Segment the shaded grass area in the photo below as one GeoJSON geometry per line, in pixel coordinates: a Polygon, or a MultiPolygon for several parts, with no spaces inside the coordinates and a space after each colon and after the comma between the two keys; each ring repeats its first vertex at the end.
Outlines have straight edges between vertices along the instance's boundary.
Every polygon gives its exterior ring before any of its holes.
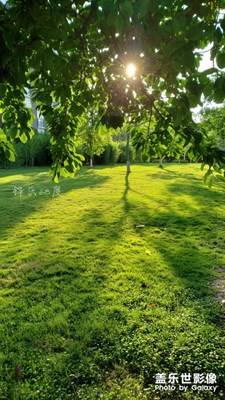
{"type": "Polygon", "coordinates": [[[0,399],[48,399],[105,400],[190,399],[223,399],[225,395],[224,373],[225,367],[225,345],[223,324],[224,310],[214,296],[213,281],[225,265],[225,212],[224,203],[225,191],[223,186],[214,186],[211,190],[204,186],[199,165],[169,165],[163,170],[151,165],[132,166],[132,173],[127,175],[123,166],[91,169],[83,168],[73,180],[61,180],[60,188],[61,195],[53,197],[54,187],[45,169],[28,169],[0,171],[0,203],[1,209],[0,232],[0,344],[0,399]],[[154,391],[156,373],[205,373],[216,373],[218,387],[216,393],[205,391],[181,393],[177,390],[164,392],[154,391]],[[15,193],[15,186],[23,189],[21,196],[15,193]],[[31,186],[33,195],[27,195],[31,186]]]}

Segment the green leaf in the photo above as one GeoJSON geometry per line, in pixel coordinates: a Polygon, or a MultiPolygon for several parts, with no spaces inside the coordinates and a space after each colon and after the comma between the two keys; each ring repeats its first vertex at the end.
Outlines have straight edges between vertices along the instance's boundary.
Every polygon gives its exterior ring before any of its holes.
{"type": "Polygon", "coordinates": [[[211,169],[208,169],[204,176],[204,183],[206,183],[209,177],[212,173],[211,169]]]}
{"type": "Polygon", "coordinates": [[[83,161],[85,161],[85,157],[81,154],[75,153],[75,157],[79,162],[79,163],[83,161]]]}
{"type": "MultiPolygon", "coordinates": [[[[155,14],[158,10],[159,4],[158,0],[142,0],[138,9],[139,9],[140,15],[142,17],[146,17],[149,11],[151,14],[155,14]]],[[[165,1],[166,3],[166,0],[165,1]]],[[[161,2],[160,3],[161,5],[161,2]]]]}
{"type": "Polygon", "coordinates": [[[199,145],[201,142],[203,138],[202,134],[200,132],[196,131],[194,131],[193,134],[194,139],[197,150],[199,146],[199,145]]]}
{"type": "Polygon", "coordinates": [[[121,4],[121,11],[123,15],[127,18],[130,18],[132,16],[133,12],[133,8],[131,2],[127,0],[125,0],[125,2],[121,4]]]}
{"type": "Polygon", "coordinates": [[[158,0],[148,0],[149,2],[151,14],[155,14],[158,10],[159,6],[160,5],[158,0]]]}
{"type": "Polygon", "coordinates": [[[55,183],[59,183],[60,175],[60,167],[57,161],[52,165],[51,170],[52,175],[52,179],[55,183]]]}
{"type": "Polygon", "coordinates": [[[195,66],[195,58],[193,53],[190,49],[189,51],[185,50],[184,50],[182,54],[182,62],[185,68],[188,69],[194,70],[195,66]]]}
{"type": "Polygon", "coordinates": [[[224,78],[222,77],[218,77],[220,78],[217,78],[214,84],[214,98],[216,102],[221,103],[222,103],[225,97],[224,82],[224,78]]]}
{"type": "Polygon", "coordinates": [[[54,175],[53,174],[53,179],[55,183],[59,183],[60,175],[58,172],[54,175]]]}
{"type": "Polygon", "coordinates": [[[203,73],[201,74],[210,75],[214,73],[217,73],[218,71],[219,70],[215,67],[212,67],[207,69],[201,72],[203,73]]]}
{"type": "Polygon", "coordinates": [[[217,165],[213,165],[213,169],[218,173],[220,173],[222,171],[221,167],[217,165]]]}
{"type": "Polygon", "coordinates": [[[215,44],[219,44],[223,37],[223,34],[219,26],[216,28],[216,30],[214,34],[214,40],[215,44]]]}
{"type": "Polygon", "coordinates": [[[187,100],[186,95],[184,99],[175,99],[173,102],[174,109],[172,110],[173,122],[176,127],[179,126],[182,121],[187,117],[189,109],[186,104],[185,104],[187,100]]]}
{"type": "Polygon", "coordinates": [[[216,61],[219,68],[221,69],[225,68],[225,52],[222,52],[218,54],[216,58],[216,61]]]}
{"type": "Polygon", "coordinates": [[[102,116],[101,121],[102,125],[106,125],[107,128],[113,127],[111,128],[117,129],[118,127],[122,127],[122,126],[124,122],[124,117],[123,117],[119,115],[108,115],[106,114],[102,116]]]}
{"type": "Polygon", "coordinates": [[[28,139],[26,134],[24,133],[22,133],[19,138],[20,138],[20,139],[22,143],[26,143],[28,139]]]}
{"type": "Polygon", "coordinates": [[[5,30],[3,33],[3,35],[6,45],[7,46],[9,50],[12,50],[13,49],[15,45],[14,40],[14,38],[11,32],[5,30]]]}
{"type": "Polygon", "coordinates": [[[120,15],[117,15],[115,23],[117,32],[120,33],[122,33],[124,26],[124,21],[123,17],[119,14],[120,15]]]}
{"type": "Polygon", "coordinates": [[[205,97],[211,96],[214,90],[214,86],[212,81],[210,81],[205,85],[204,85],[203,89],[203,93],[205,97]]]}
{"type": "Polygon", "coordinates": [[[144,163],[148,161],[149,159],[149,155],[145,153],[144,154],[143,153],[141,157],[142,159],[142,160],[144,163]]]}
{"type": "Polygon", "coordinates": [[[140,2],[140,6],[139,10],[140,14],[141,17],[145,17],[145,16],[148,12],[149,11],[151,6],[149,0],[143,0],[140,2]]]}
{"type": "Polygon", "coordinates": [[[15,160],[15,152],[11,149],[7,148],[9,149],[6,149],[5,154],[8,160],[14,162],[15,160]]]}
{"type": "Polygon", "coordinates": [[[192,108],[194,108],[198,106],[201,102],[199,96],[193,95],[189,95],[188,97],[191,109],[192,108]]]}
{"type": "Polygon", "coordinates": [[[168,8],[172,7],[173,3],[173,0],[161,0],[160,3],[160,5],[168,8]]]}
{"type": "Polygon", "coordinates": [[[11,115],[10,111],[5,111],[2,116],[2,122],[6,122],[10,120],[11,119],[11,115]]]}
{"type": "Polygon", "coordinates": [[[111,0],[100,0],[99,2],[99,6],[101,6],[104,11],[110,11],[114,6],[114,2],[111,0]]]}
{"type": "Polygon", "coordinates": [[[183,119],[182,113],[181,113],[179,109],[175,109],[174,111],[173,109],[173,122],[175,127],[178,127],[183,119]]]}
{"type": "Polygon", "coordinates": [[[191,80],[187,81],[186,87],[187,89],[192,95],[200,97],[201,93],[201,92],[198,82],[195,80],[191,80]]]}
{"type": "Polygon", "coordinates": [[[104,125],[100,124],[98,130],[98,131],[100,135],[104,135],[106,131],[106,127],[104,125]]]}
{"type": "Polygon", "coordinates": [[[202,34],[202,28],[200,24],[192,26],[191,27],[190,25],[189,30],[187,35],[188,39],[192,40],[196,40],[200,38],[202,34]]]}
{"type": "Polygon", "coordinates": [[[65,167],[66,171],[68,171],[70,173],[74,173],[74,166],[70,164],[71,165],[66,165],[65,167]]]}
{"type": "Polygon", "coordinates": [[[156,156],[157,151],[156,153],[156,151],[157,150],[152,147],[150,147],[148,151],[148,154],[151,156],[156,156]]]}
{"type": "Polygon", "coordinates": [[[6,84],[0,83],[0,98],[3,98],[5,96],[7,89],[7,88],[6,84]]]}
{"type": "Polygon", "coordinates": [[[209,189],[210,187],[211,189],[213,182],[213,180],[214,178],[212,174],[208,179],[207,181],[209,189]]]}
{"type": "Polygon", "coordinates": [[[224,182],[225,182],[225,176],[224,176],[217,174],[216,177],[220,180],[224,182]]]}
{"type": "Polygon", "coordinates": [[[84,112],[84,108],[83,106],[79,104],[73,103],[71,106],[71,110],[74,116],[79,115],[80,115],[84,112]]]}
{"type": "Polygon", "coordinates": [[[107,24],[111,27],[112,25],[112,27],[114,26],[116,22],[117,16],[118,15],[116,10],[111,10],[111,11],[108,16],[107,19],[107,24]]]}
{"type": "Polygon", "coordinates": [[[20,131],[18,127],[16,125],[12,125],[8,130],[8,133],[11,139],[15,139],[20,131]]]}

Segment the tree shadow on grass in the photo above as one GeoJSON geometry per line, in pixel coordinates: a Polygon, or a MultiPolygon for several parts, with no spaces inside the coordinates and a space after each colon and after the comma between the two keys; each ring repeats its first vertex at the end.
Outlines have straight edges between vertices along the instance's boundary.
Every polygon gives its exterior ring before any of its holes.
{"type": "MultiPolygon", "coordinates": [[[[211,286],[210,283],[215,273],[214,266],[222,262],[221,254],[217,252],[223,247],[224,241],[219,243],[215,240],[215,226],[218,222],[218,216],[216,210],[210,206],[215,202],[220,203],[223,199],[223,193],[211,193],[207,188],[198,186],[193,191],[193,185],[188,186],[186,183],[179,183],[169,186],[167,196],[164,195],[164,202],[167,206],[163,211],[159,211],[152,213],[152,210],[146,208],[146,203],[141,203],[141,199],[137,204],[129,199],[129,193],[141,194],[142,193],[132,189],[132,184],[129,183],[130,174],[125,174],[125,188],[122,196],[124,212],[110,225],[110,235],[105,237],[106,241],[110,236],[111,245],[104,256],[110,261],[114,247],[123,236],[124,231],[123,227],[128,218],[129,220],[129,229],[139,235],[141,239],[145,242],[146,247],[153,247],[161,256],[166,264],[171,267],[175,275],[182,279],[184,286],[193,291],[193,297],[212,296],[211,286]],[[179,209],[173,207],[173,201],[170,193],[176,193],[177,192],[191,194],[196,203],[192,206],[187,203],[181,204],[179,209]],[[199,211],[200,205],[204,205],[207,208],[199,211]],[[197,276],[201,277],[201,285],[198,284],[197,276]]],[[[104,229],[109,225],[101,212],[95,209],[91,211],[86,223],[90,232],[96,231],[96,237],[92,242],[98,242],[99,238],[104,236],[104,229]]],[[[150,198],[150,195],[144,195],[150,198]]]]}
{"type": "MultiPolygon", "coordinates": [[[[190,351],[189,359],[181,355],[173,355],[184,369],[190,364],[192,369],[198,364],[194,356],[192,357],[193,346],[202,345],[204,339],[207,350],[211,345],[204,336],[200,340],[198,336],[205,325],[218,326],[218,309],[215,303],[211,285],[215,272],[215,268],[224,262],[224,256],[221,251],[222,243],[217,247],[214,230],[218,217],[215,209],[211,207],[215,201],[220,202],[223,198],[222,193],[210,193],[207,188],[198,187],[194,191],[187,187],[187,183],[179,183],[168,188],[168,192],[164,199],[167,204],[167,209],[153,214],[150,209],[146,209],[146,203],[136,203],[128,196],[134,191],[129,181],[130,175],[126,174],[124,192],[122,196],[124,204],[123,208],[124,212],[115,222],[110,231],[110,245],[104,253],[104,267],[112,262],[115,257],[115,249],[121,240],[126,247],[126,239],[123,234],[123,228],[129,217],[129,225],[125,225],[130,236],[128,240],[132,240],[132,233],[139,237],[139,240],[135,239],[137,243],[141,243],[142,248],[151,249],[141,257],[138,267],[142,278],[134,278],[131,271],[124,278],[130,281],[129,289],[133,298],[123,303],[122,299],[127,295],[126,289],[121,293],[121,304],[126,304],[131,313],[137,309],[141,312],[143,305],[151,303],[160,310],[165,309],[171,313],[171,318],[165,315],[167,319],[167,330],[168,338],[172,336],[175,343],[179,331],[186,332],[187,338],[196,336],[193,342],[188,340],[184,346],[186,352],[190,351]],[[200,212],[196,207],[185,205],[185,209],[175,209],[171,195],[174,190],[182,193],[185,190],[193,196],[197,206],[205,205],[205,209],[200,212]],[[155,266],[151,254],[155,250],[160,256],[161,262],[155,266]],[[161,281],[164,289],[154,291],[155,280],[161,281]],[[187,320],[182,320],[186,307],[192,310],[193,315],[187,315],[187,320]],[[176,327],[176,334],[173,333],[175,328],[172,320],[181,317],[180,325],[176,327]],[[135,290],[138,284],[145,290],[145,296],[141,290],[137,294],[135,290]],[[196,332],[193,332],[192,320],[196,323],[196,332]],[[143,262],[148,256],[149,262],[143,262]],[[174,283],[175,278],[180,283],[174,283]]],[[[205,365],[200,361],[203,372],[210,361],[217,366],[217,355],[215,350],[215,358],[205,354],[205,365]]],[[[110,280],[120,273],[115,266],[113,276],[104,271],[104,280],[110,286],[110,280]]],[[[107,224],[102,214],[97,212],[98,225],[107,224]]],[[[174,343],[168,339],[168,345],[172,352],[174,343]]],[[[89,229],[95,229],[92,224],[92,215],[89,220],[89,229]]],[[[129,257],[131,263],[134,261],[129,247],[129,257]]],[[[155,352],[161,344],[155,342],[155,352]]],[[[146,317],[143,311],[142,319],[143,325],[146,317]]],[[[158,323],[149,317],[149,323],[158,323]]],[[[218,370],[220,370],[220,384],[222,363],[218,370]]],[[[163,358],[161,366],[167,362],[163,358]]],[[[215,345],[220,349],[220,342],[215,345]]],[[[135,271],[137,267],[134,263],[133,267],[135,271]]],[[[152,327],[152,336],[155,329],[152,327]]],[[[92,211],[93,215],[98,210],[92,211]]]]}
{"type": "Polygon", "coordinates": [[[130,188],[129,180],[130,174],[130,172],[126,172],[125,179],[125,188],[122,198],[124,202],[124,209],[125,211],[129,211],[129,204],[127,200],[128,194],[131,189],[130,188]]]}
{"type": "Polygon", "coordinates": [[[49,202],[56,201],[59,195],[62,197],[71,191],[87,188],[92,189],[103,185],[111,177],[98,175],[95,170],[86,168],[81,169],[73,179],[64,179],[63,177],[58,185],[52,182],[45,169],[43,171],[40,168],[24,169],[25,168],[14,171],[7,171],[7,175],[9,180],[5,183],[0,183],[0,203],[2,215],[3,216],[0,221],[0,237],[4,238],[9,229],[14,229],[18,223],[23,222],[26,218],[42,208],[42,206],[44,210],[49,202]]]}
{"type": "Polygon", "coordinates": [[[201,179],[201,177],[196,177],[196,175],[192,173],[185,173],[174,171],[170,169],[166,168],[160,168],[153,174],[148,174],[147,176],[151,177],[153,179],[172,180],[181,180],[190,181],[190,179],[196,181],[203,181],[203,179],[204,173],[201,179]]]}
{"type": "MultiPolygon", "coordinates": [[[[172,301],[166,304],[163,293],[159,291],[154,298],[154,303],[160,307],[166,307],[173,314],[180,315],[181,321],[180,327],[186,334],[186,353],[190,352],[190,360],[191,356],[193,343],[188,339],[188,335],[195,335],[194,331],[189,333],[188,322],[183,320],[179,310],[182,306],[194,309],[193,318],[196,318],[196,332],[201,330],[207,323],[216,329],[221,326],[224,312],[216,301],[212,283],[215,278],[215,274],[219,267],[223,266],[225,261],[225,239],[222,233],[225,229],[224,215],[219,212],[216,206],[223,204],[224,194],[219,187],[211,191],[206,187],[202,187],[197,184],[193,187],[188,179],[182,179],[168,185],[167,193],[162,194],[166,209],[152,213],[144,204],[136,204],[129,199],[129,191],[125,185],[124,209],[128,214],[131,209],[136,209],[138,213],[130,213],[130,217],[134,216],[133,223],[142,241],[144,240],[146,248],[154,249],[159,254],[162,261],[163,269],[158,264],[155,269],[151,267],[145,270],[145,285],[152,285],[152,276],[157,275],[157,279],[167,284],[167,294],[171,295],[172,301]],[[175,208],[173,202],[173,196],[179,194],[190,195],[194,200],[194,206],[187,203],[175,208]],[[175,287],[173,276],[178,278],[183,289],[182,291],[175,287]],[[164,271],[168,268],[172,271],[172,277],[168,275],[164,271]],[[220,225],[220,233],[216,233],[220,225]],[[199,322],[194,314],[200,318],[199,322]],[[202,325],[198,324],[202,319],[202,325]]],[[[205,337],[205,341],[201,345],[197,340],[195,345],[204,346],[208,349],[205,358],[206,364],[217,365],[217,356],[215,350],[215,358],[209,355],[210,345],[205,337]]],[[[219,363],[218,374],[219,384],[224,388],[222,377],[222,362],[219,363]]],[[[224,342],[217,341],[217,351],[223,354],[225,350],[224,342]]],[[[132,183],[129,187],[130,193],[144,194],[132,189],[132,183]]],[[[168,336],[173,329],[168,319],[168,336]]],[[[185,364],[185,357],[177,362],[184,364],[184,368],[188,369],[185,364]]],[[[151,253],[147,252],[150,256],[149,267],[151,264],[151,253]]],[[[173,346],[171,342],[171,353],[173,346]]]]}
{"type": "MultiPolygon", "coordinates": [[[[213,301],[212,284],[212,280],[215,276],[216,268],[224,263],[224,256],[225,240],[221,234],[218,239],[216,229],[220,221],[220,226],[225,224],[223,218],[216,209],[216,205],[221,205],[224,200],[224,194],[220,191],[211,191],[206,187],[196,184],[196,186],[190,183],[190,178],[168,185],[167,194],[164,193],[162,202],[160,201],[164,206],[164,210],[153,212],[145,207],[146,202],[141,204],[141,196],[146,197],[150,200],[152,196],[144,194],[139,191],[133,189],[128,180],[128,176],[125,177],[125,188],[123,196],[124,206],[124,212],[129,215],[141,238],[145,238],[146,243],[146,247],[150,246],[157,250],[166,263],[182,281],[185,287],[193,291],[193,296],[201,298],[207,296],[213,301]],[[183,199],[177,206],[177,194],[190,195],[194,200],[194,204],[189,204],[187,200],[183,199]],[[139,203],[135,203],[129,200],[129,193],[141,194],[139,203]],[[173,205],[173,197],[170,196],[176,196],[176,209],[173,205]],[[201,277],[201,283],[199,286],[198,277],[201,277]],[[132,214],[129,210],[133,210],[132,214]]],[[[205,313],[208,315],[208,308],[205,313]]]]}
{"type": "MultiPolygon", "coordinates": [[[[176,364],[169,364],[170,351],[174,351],[179,363],[188,351],[182,340],[182,330],[192,336],[191,327],[180,321],[180,328],[171,321],[176,312],[181,319],[180,305],[184,308],[191,300],[196,314],[199,306],[203,323],[210,320],[209,304],[211,299],[210,282],[213,274],[212,263],[221,263],[220,256],[213,247],[213,232],[206,229],[215,224],[216,212],[211,206],[215,199],[221,200],[220,193],[215,193],[207,203],[207,193],[197,189],[194,194],[196,204],[207,204],[207,219],[191,206],[186,205],[186,214],[180,209],[175,208],[172,197],[172,190],[183,192],[184,187],[182,183],[173,184],[164,195],[166,208],[153,213],[143,200],[145,195],[139,190],[142,195],[137,203],[131,196],[138,192],[133,190],[130,175],[126,173],[124,191],[102,208],[92,205],[82,217],[75,211],[75,216],[68,222],[75,227],[64,239],[60,236],[60,243],[49,231],[43,234],[45,238],[37,237],[33,246],[33,255],[25,269],[21,269],[11,286],[7,286],[12,296],[2,315],[7,327],[3,339],[5,355],[4,378],[9,389],[5,389],[6,398],[13,398],[12,390],[22,397],[25,389],[34,400],[46,397],[54,398],[56,391],[59,398],[78,395],[86,387],[98,387],[104,380],[112,381],[121,379],[119,366],[124,366],[123,371],[135,376],[142,375],[148,384],[152,383],[153,374],[168,368],[176,369],[176,364]],[[172,350],[180,329],[183,348],[172,350]],[[18,363],[22,366],[23,376],[18,379],[12,371],[18,363]],[[161,261],[155,264],[154,252],[160,255],[161,261]],[[163,323],[167,310],[172,315],[163,323]],[[50,257],[40,261],[35,257],[44,258],[48,251],[50,257]],[[179,278],[179,285],[174,286],[174,277],[179,278]],[[161,280],[163,285],[157,289],[156,283],[161,280]],[[165,303],[168,292],[172,300],[165,303]],[[109,210],[113,206],[114,214],[109,216],[109,210]],[[135,259],[137,251],[140,257],[135,259]],[[201,302],[208,297],[208,302],[201,302]],[[11,373],[11,384],[8,377],[11,373]]],[[[131,388],[131,399],[135,398],[131,388]]]]}

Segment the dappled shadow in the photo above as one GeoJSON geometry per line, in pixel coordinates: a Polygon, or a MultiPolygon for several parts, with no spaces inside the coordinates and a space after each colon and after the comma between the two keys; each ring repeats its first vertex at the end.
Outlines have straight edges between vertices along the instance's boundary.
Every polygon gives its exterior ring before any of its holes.
{"type": "MultiPolygon", "coordinates": [[[[131,175],[126,173],[125,178],[125,187],[122,196],[124,213],[117,218],[111,223],[110,236],[111,237],[104,236],[104,225],[107,229],[109,225],[103,213],[96,209],[92,210],[89,215],[86,225],[90,231],[96,230],[96,243],[103,236],[106,242],[110,237],[110,244],[114,243],[114,246],[123,236],[124,231],[123,228],[129,219],[129,228],[139,234],[142,240],[144,240],[146,247],[152,247],[161,255],[165,262],[182,281],[185,287],[193,291],[193,298],[200,298],[207,295],[212,297],[211,287],[210,283],[215,271],[211,266],[221,262],[221,258],[219,252],[225,245],[225,241],[220,238],[219,243],[215,237],[215,229],[218,222],[218,216],[215,205],[223,203],[224,197],[223,193],[210,191],[208,188],[200,184],[193,186],[190,182],[178,181],[168,186],[167,192],[159,202],[159,206],[155,209],[147,208],[143,198],[151,199],[151,195],[146,195],[141,192],[141,186],[139,191],[133,189],[129,181],[131,175]],[[184,198],[178,205],[178,209],[173,208],[173,196],[176,196],[180,193],[191,196],[194,200],[194,204],[189,204],[184,198]],[[136,202],[132,201],[128,195],[133,193],[139,195],[139,200],[136,202]],[[205,279],[205,287],[198,287],[198,273],[204,281],[205,279]],[[207,212],[208,219],[204,218],[207,212]]],[[[110,254],[113,253],[113,246],[107,252],[107,257],[110,263],[110,254]]],[[[205,313],[208,314],[207,308],[205,313]]]]}
{"type": "MultiPolygon", "coordinates": [[[[139,231],[140,237],[146,241],[146,247],[150,246],[155,248],[159,252],[166,264],[170,266],[176,275],[181,279],[184,286],[192,291],[193,298],[199,299],[201,303],[201,298],[206,296],[213,302],[212,282],[217,266],[224,262],[225,248],[225,238],[221,237],[217,238],[216,228],[220,219],[225,231],[225,223],[216,207],[224,203],[224,194],[221,185],[218,192],[215,187],[212,191],[201,182],[193,184],[191,181],[199,180],[198,178],[181,174],[178,180],[179,173],[170,170],[172,177],[176,176],[176,180],[167,186],[167,191],[159,200],[159,206],[158,211],[146,208],[146,203],[141,200],[145,198],[151,199],[151,195],[142,194],[140,186],[139,191],[132,189],[132,183],[129,187],[129,191],[139,195],[139,199],[136,203],[128,199],[127,192],[127,185],[125,186],[124,207],[133,222],[133,227],[140,227],[139,231]],[[190,204],[184,197],[179,203],[179,194],[193,198],[193,204],[190,204]],[[205,282],[205,286],[198,287],[198,275],[205,282]],[[173,196],[176,196],[176,202],[178,201],[178,208],[173,206],[173,196]]],[[[166,177],[167,173],[162,171],[158,174],[154,173],[151,177],[166,177]]],[[[206,303],[205,311],[208,316],[208,304],[206,303]]]]}
{"type": "MultiPolygon", "coordinates": [[[[149,189],[149,195],[144,193],[140,184],[137,190],[133,188],[132,174],[125,174],[124,189],[110,193],[108,203],[99,201],[98,206],[82,197],[79,204],[75,202],[72,215],[66,208],[59,210],[62,220],[67,217],[68,224],[61,228],[58,219],[29,241],[30,257],[17,267],[10,279],[5,281],[5,287],[13,295],[6,309],[2,308],[4,322],[7,327],[3,346],[9,355],[5,362],[4,377],[6,381],[8,372],[21,363],[23,370],[21,385],[31,383],[32,391],[39,390],[43,398],[48,396],[54,398],[57,389],[58,397],[77,396],[77,390],[87,385],[98,385],[102,377],[101,372],[112,381],[111,372],[124,361],[133,375],[143,372],[149,385],[155,367],[148,359],[145,369],[135,367],[135,359],[149,357],[159,353],[162,358],[161,367],[166,366],[159,338],[161,332],[159,323],[153,341],[148,337],[146,347],[141,348],[144,334],[152,329],[164,315],[159,313],[165,308],[175,314],[179,305],[186,306],[187,301],[192,301],[196,314],[201,304],[202,320],[209,320],[210,304],[212,297],[210,282],[213,275],[213,266],[222,263],[222,238],[215,239],[215,229],[218,219],[215,202],[221,203],[222,193],[214,193],[199,184],[194,188],[185,181],[172,182],[158,197],[159,205],[149,189]],[[176,208],[173,201],[179,192],[193,197],[193,204],[183,201],[176,208]],[[127,349],[137,332],[140,332],[140,341],[134,342],[133,356],[127,349]],[[162,280],[164,288],[155,292],[155,280],[162,280]],[[160,255],[160,264],[154,265],[153,251],[160,255]],[[174,288],[173,282],[174,275],[179,278],[180,288],[174,288]],[[171,302],[164,303],[165,291],[171,294],[171,302]],[[138,251],[142,255],[135,265],[133,255],[138,251]],[[10,341],[11,336],[16,338],[17,350],[10,341]],[[42,356],[42,362],[37,370],[36,363],[42,356]],[[81,216],[79,212],[81,205],[85,211],[81,216]],[[154,314],[155,304],[160,312],[154,314]],[[146,199],[153,200],[147,204],[146,199]],[[150,305],[154,306],[149,312],[150,305]]],[[[106,192],[108,177],[84,170],[72,182],[68,181],[62,195],[78,188],[89,188],[98,199],[102,194],[97,188],[105,184],[106,192]]],[[[14,222],[14,226],[30,214],[30,222],[34,211],[25,209],[14,222]]],[[[38,205],[44,214],[42,218],[47,218],[46,200],[42,198],[38,205]]],[[[171,324],[168,328],[168,353],[172,347],[174,338],[170,339],[171,324]]],[[[20,382],[14,375],[12,381],[18,390],[20,382]]],[[[22,239],[17,237],[14,244],[22,239]]],[[[71,202],[69,195],[65,200],[71,202]]]]}
{"type": "Polygon", "coordinates": [[[158,172],[156,172],[153,174],[147,174],[147,176],[151,177],[151,179],[173,180],[175,179],[180,180],[190,181],[190,179],[192,180],[199,181],[203,180],[199,177],[196,177],[196,175],[192,173],[185,173],[173,171],[167,168],[159,168],[158,172]]]}
{"type": "Polygon", "coordinates": [[[0,219],[0,237],[4,237],[9,229],[13,229],[17,224],[25,220],[30,215],[34,214],[42,208],[46,208],[47,204],[57,200],[57,196],[63,196],[71,191],[84,188],[91,188],[104,184],[109,178],[109,176],[99,176],[94,169],[82,168],[75,177],[66,179],[62,177],[59,184],[53,183],[45,168],[22,168],[17,170],[1,170],[0,173],[1,178],[7,177],[7,182],[2,182],[0,178],[0,203],[2,215],[5,217],[0,219]],[[13,212],[16,208],[18,213],[13,212]]]}

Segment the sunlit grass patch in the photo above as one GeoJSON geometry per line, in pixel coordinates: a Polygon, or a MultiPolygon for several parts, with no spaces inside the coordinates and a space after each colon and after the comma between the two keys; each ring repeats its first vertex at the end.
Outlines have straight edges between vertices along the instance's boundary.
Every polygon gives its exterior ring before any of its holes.
{"type": "Polygon", "coordinates": [[[0,297],[1,380],[0,391],[2,398],[17,399],[118,399],[141,400],[162,398],[203,399],[211,398],[209,392],[180,394],[176,391],[157,394],[154,390],[155,374],[160,372],[171,373],[196,372],[217,374],[219,388],[213,398],[220,398],[225,394],[223,378],[224,365],[224,337],[221,322],[224,314],[220,303],[215,299],[213,282],[225,262],[225,230],[224,187],[218,185],[209,190],[202,181],[202,173],[197,165],[168,165],[162,170],[153,165],[133,165],[131,174],[127,176],[124,166],[104,167],[93,169],[83,168],[74,179],[60,181],[60,194],[52,198],[52,193],[39,194],[41,189],[54,189],[46,169],[28,169],[0,171],[0,204],[2,212],[0,223],[0,246],[1,256],[0,280],[1,284],[0,297]],[[14,183],[25,191],[18,197],[13,191],[14,183]],[[36,191],[36,196],[30,196],[25,192],[31,185],[36,191]],[[19,365],[22,374],[15,373],[19,365]]]}

